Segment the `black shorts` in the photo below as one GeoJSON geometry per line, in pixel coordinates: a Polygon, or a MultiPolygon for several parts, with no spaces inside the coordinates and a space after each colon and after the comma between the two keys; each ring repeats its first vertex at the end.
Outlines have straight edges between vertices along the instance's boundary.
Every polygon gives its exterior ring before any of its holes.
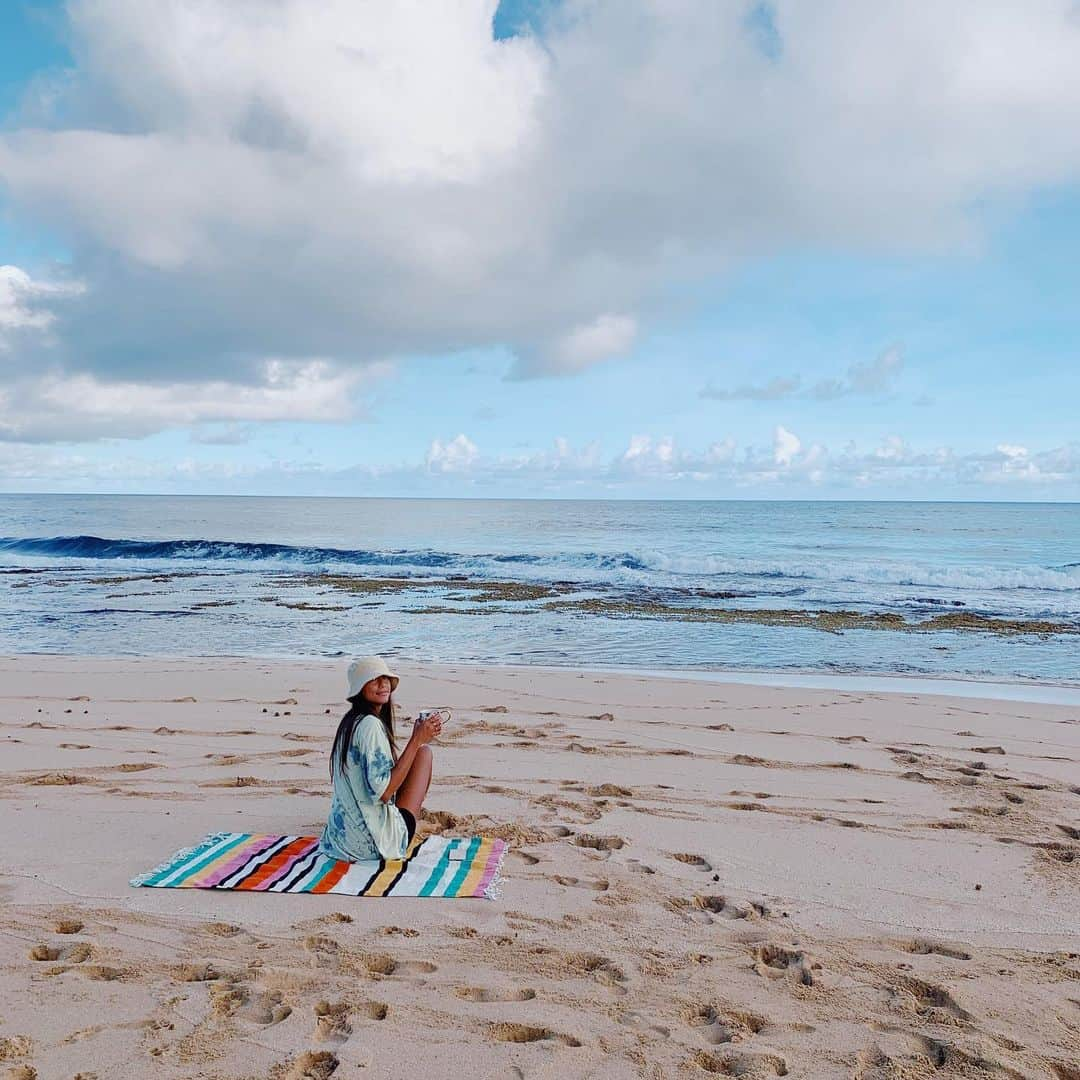
{"type": "Polygon", "coordinates": [[[408,840],[411,843],[416,830],[416,820],[413,814],[408,809],[402,808],[398,808],[401,815],[405,822],[408,840]]]}

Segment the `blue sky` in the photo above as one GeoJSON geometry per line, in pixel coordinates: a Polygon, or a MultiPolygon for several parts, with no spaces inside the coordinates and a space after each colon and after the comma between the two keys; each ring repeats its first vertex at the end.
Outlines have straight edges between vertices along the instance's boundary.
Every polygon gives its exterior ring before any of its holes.
{"type": "MultiPolygon", "coordinates": [[[[860,33],[871,51],[877,39],[854,5],[831,26],[807,27],[791,4],[702,5],[697,24],[663,26],[640,41],[627,4],[600,4],[586,20],[569,5],[459,1],[436,27],[391,20],[390,30],[328,7],[325,22],[297,4],[290,27],[197,22],[195,4],[159,3],[174,21],[172,42],[128,0],[85,0],[72,6],[15,1],[0,11],[0,308],[0,490],[626,497],[1080,499],[1080,269],[1080,152],[1061,118],[1075,114],[1075,81],[1036,101],[1014,68],[969,100],[948,87],[921,113],[894,86],[838,85],[835,62],[808,72],[806,56],[860,33]],[[326,85],[350,89],[374,111],[327,117],[326,85]],[[754,119],[762,85],[790,106],[754,119]],[[875,128],[847,119],[847,98],[862,99],[875,128]],[[344,42],[367,47],[368,67],[340,60],[344,42]],[[415,57],[416,85],[399,85],[390,74],[415,57]],[[273,54],[288,39],[287,79],[273,54]],[[186,40],[215,43],[185,55],[186,40]],[[704,85],[708,108],[686,89],[704,85]]],[[[903,63],[938,71],[942,55],[962,66],[965,35],[945,22],[929,24],[903,63]]],[[[1061,41],[1061,26],[1046,22],[1046,42],[1061,41]]]]}

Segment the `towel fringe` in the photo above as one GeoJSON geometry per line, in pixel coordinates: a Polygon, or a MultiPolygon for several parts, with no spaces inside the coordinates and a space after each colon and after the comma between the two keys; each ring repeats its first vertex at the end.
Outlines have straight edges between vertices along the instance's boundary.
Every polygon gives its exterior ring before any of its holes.
{"type": "Polygon", "coordinates": [[[129,884],[134,887],[141,887],[153,878],[202,853],[221,841],[236,834],[229,832],[210,833],[198,843],[192,846],[176,852],[168,859],[152,869],[130,879],[129,884]]]}

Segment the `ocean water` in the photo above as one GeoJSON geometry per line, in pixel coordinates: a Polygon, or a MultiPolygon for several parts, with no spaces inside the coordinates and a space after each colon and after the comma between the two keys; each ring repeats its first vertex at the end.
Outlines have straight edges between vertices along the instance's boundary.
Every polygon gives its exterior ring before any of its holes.
{"type": "Polygon", "coordinates": [[[0,496],[0,653],[336,656],[372,651],[423,661],[619,666],[675,671],[690,670],[906,674],[997,680],[1080,681],[1080,504],[979,503],[399,500],[136,496],[0,496]],[[967,616],[967,627],[914,628],[943,615],[967,616]],[[832,615],[828,630],[798,623],[807,612],[832,615]]]}

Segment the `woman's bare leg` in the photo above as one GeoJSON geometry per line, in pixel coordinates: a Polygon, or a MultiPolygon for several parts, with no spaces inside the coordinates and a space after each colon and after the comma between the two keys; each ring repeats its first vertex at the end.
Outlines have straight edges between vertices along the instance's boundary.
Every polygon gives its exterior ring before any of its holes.
{"type": "Polygon", "coordinates": [[[397,792],[396,803],[399,809],[408,809],[415,818],[419,822],[422,805],[430,785],[432,774],[433,755],[429,747],[425,745],[418,749],[406,778],[397,792]]]}

